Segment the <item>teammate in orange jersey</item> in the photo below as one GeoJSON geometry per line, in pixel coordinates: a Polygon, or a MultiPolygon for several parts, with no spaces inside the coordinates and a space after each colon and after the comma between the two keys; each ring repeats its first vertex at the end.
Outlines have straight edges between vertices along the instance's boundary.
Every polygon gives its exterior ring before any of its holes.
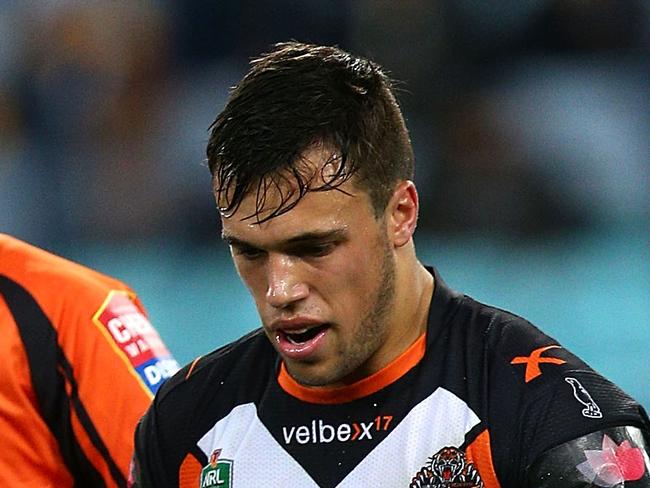
{"type": "Polygon", "coordinates": [[[126,487],[135,426],[163,381],[178,369],[177,364],[148,320],[140,303],[131,289],[119,281],[30,245],[7,235],[0,234],[0,368],[0,487],[72,487],[126,487]]]}
{"type": "Polygon", "coordinates": [[[149,488],[245,488],[257,486],[315,488],[509,488],[650,487],[647,416],[640,405],[574,355],[519,316],[476,301],[447,287],[437,270],[418,261],[413,238],[419,212],[418,195],[413,179],[414,158],[406,126],[386,75],[376,64],[332,47],[285,43],[255,60],[213,125],[207,152],[224,237],[239,274],[254,298],[263,327],[194,362],[164,385],[137,429],[134,486],[149,488]]]}

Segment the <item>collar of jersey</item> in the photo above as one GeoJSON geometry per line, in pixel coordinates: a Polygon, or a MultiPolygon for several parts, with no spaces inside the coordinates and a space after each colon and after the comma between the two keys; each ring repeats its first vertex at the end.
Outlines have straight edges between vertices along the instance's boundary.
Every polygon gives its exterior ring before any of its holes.
{"type": "Polygon", "coordinates": [[[370,376],[352,384],[334,388],[316,388],[304,386],[296,382],[289,374],[283,361],[278,375],[278,382],[285,392],[305,402],[321,404],[337,404],[352,401],[373,394],[397,380],[418,364],[425,354],[426,346],[426,334],[424,333],[399,356],[385,367],[370,376]]]}

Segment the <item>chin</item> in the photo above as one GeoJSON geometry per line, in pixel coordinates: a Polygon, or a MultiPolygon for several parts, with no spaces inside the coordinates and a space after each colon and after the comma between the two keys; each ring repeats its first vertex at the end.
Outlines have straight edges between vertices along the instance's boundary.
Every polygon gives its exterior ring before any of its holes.
{"type": "Polygon", "coordinates": [[[335,386],[340,381],[340,377],[329,372],[325,371],[316,371],[316,367],[310,368],[312,367],[302,365],[297,367],[287,364],[287,370],[294,379],[295,381],[304,386],[313,387],[328,387],[335,386]]]}

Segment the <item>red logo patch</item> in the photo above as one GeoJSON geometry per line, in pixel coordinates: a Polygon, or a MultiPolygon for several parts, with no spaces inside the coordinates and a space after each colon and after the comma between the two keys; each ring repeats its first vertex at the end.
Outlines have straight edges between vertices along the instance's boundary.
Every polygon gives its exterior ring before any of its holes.
{"type": "Polygon", "coordinates": [[[179,368],[178,364],[173,358],[148,319],[130,298],[126,292],[111,291],[103,304],[94,316],[93,320],[128,365],[135,369],[139,377],[150,392],[155,393],[164,380],[174,374],[179,368]]]}

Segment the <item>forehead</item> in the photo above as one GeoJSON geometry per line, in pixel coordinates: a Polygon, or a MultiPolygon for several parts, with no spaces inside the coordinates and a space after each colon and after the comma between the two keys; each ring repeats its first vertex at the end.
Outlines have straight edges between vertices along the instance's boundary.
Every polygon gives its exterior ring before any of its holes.
{"type": "MultiPolygon", "coordinates": [[[[350,182],[345,182],[339,189],[309,192],[289,211],[259,223],[255,217],[243,218],[256,212],[256,194],[247,194],[239,208],[233,215],[226,217],[222,216],[222,226],[224,235],[260,244],[284,241],[296,238],[306,234],[315,234],[331,231],[346,231],[350,229],[357,229],[362,232],[375,219],[370,201],[366,193],[358,189],[350,182]]],[[[280,196],[271,189],[265,204],[273,208],[279,202],[280,196]]]]}
{"type": "Polygon", "coordinates": [[[339,172],[341,161],[336,151],[323,144],[314,144],[304,151],[294,162],[293,168],[300,173],[302,180],[306,185],[304,195],[300,197],[301,190],[298,184],[298,180],[290,169],[275,175],[265,177],[246,194],[233,214],[221,216],[224,230],[233,230],[256,229],[266,231],[271,228],[320,228],[324,225],[335,226],[341,224],[344,217],[349,220],[354,214],[371,208],[369,198],[366,192],[354,184],[354,177],[346,179],[339,172]],[[280,209],[284,209],[293,202],[298,202],[287,211],[271,216],[280,209]]]}
{"type": "Polygon", "coordinates": [[[238,165],[224,165],[228,169],[222,174],[218,172],[212,184],[220,213],[228,216],[239,209],[243,199],[251,195],[255,196],[255,205],[250,213],[240,218],[254,217],[258,222],[271,218],[292,208],[306,193],[336,188],[353,178],[348,165],[341,157],[338,150],[329,144],[316,141],[306,148],[285,167],[276,167],[274,162],[269,168],[262,164],[256,165],[249,163],[238,165]]]}

